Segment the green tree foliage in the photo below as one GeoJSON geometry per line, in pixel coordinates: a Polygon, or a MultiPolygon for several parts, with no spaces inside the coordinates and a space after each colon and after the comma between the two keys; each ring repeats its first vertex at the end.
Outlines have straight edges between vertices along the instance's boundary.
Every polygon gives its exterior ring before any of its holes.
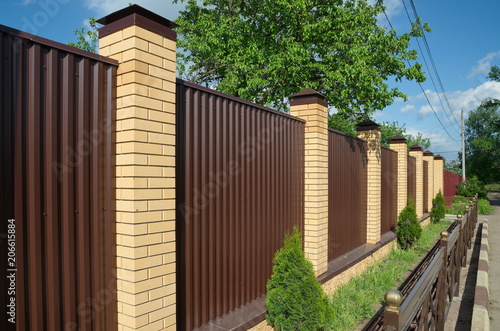
{"type": "Polygon", "coordinates": [[[487,99],[482,102],[480,106],[474,110],[470,111],[467,119],[465,123],[465,139],[467,176],[477,176],[480,181],[487,183],[491,183],[500,182],[500,100],[491,99],[487,99]]]}
{"type": "Polygon", "coordinates": [[[457,184],[457,194],[458,196],[469,197],[474,197],[477,193],[480,198],[486,198],[487,191],[485,188],[484,184],[479,180],[477,176],[473,176],[473,177],[467,179],[465,182],[457,184]]]}
{"type": "Polygon", "coordinates": [[[441,191],[440,189],[432,201],[432,206],[430,214],[431,219],[432,223],[437,223],[442,219],[445,217],[446,211],[445,202],[444,197],[441,191]]]}
{"type": "Polygon", "coordinates": [[[89,29],[85,26],[78,29],[74,30],[74,32],[77,37],[77,42],[75,43],[71,42],[67,45],[82,49],[90,52],[97,53],[98,49],[98,38],[97,25],[95,17],[89,17],[89,29]]]}
{"type": "Polygon", "coordinates": [[[274,261],[273,274],[267,285],[267,297],[266,301],[267,313],[266,318],[268,323],[278,330],[288,331],[297,330],[325,330],[332,324],[334,316],[332,307],[329,303],[328,299],[321,286],[317,281],[311,263],[305,257],[302,247],[301,234],[296,227],[293,233],[285,238],[284,247],[275,254],[274,261]]]}
{"type": "Polygon", "coordinates": [[[414,145],[420,145],[424,150],[428,150],[430,148],[431,142],[429,138],[424,138],[420,132],[416,135],[413,135],[406,133],[406,129],[404,125],[400,125],[396,120],[392,122],[384,122],[380,123],[381,135],[381,142],[383,146],[389,147],[390,139],[395,136],[398,135],[405,137],[407,141],[408,148],[414,145]]]}
{"type": "Polygon", "coordinates": [[[490,80],[500,82],[500,67],[496,66],[492,66],[490,71],[488,75],[488,77],[490,80]]]}
{"type": "Polygon", "coordinates": [[[411,196],[408,196],[407,205],[401,212],[398,219],[398,223],[396,231],[397,240],[398,246],[402,249],[409,249],[421,238],[422,232],[422,228],[418,220],[416,212],[416,205],[411,196]]]}
{"type": "Polygon", "coordinates": [[[367,0],[247,0],[241,1],[219,0],[205,0],[201,6],[196,0],[188,0],[186,8],[177,19],[179,38],[179,74],[188,76],[196,83],[209,85],[220,91],[284,111],[288,110],[287,101],[289,96],[305,88],[311,88],[325,95],[330,105],[335,107],[340,114],[358,113],[368,115],[391,104],[396,97],[407,98],[398,88],[392,88],[386,83],[390,77],[400,82],[404,79],[422,82],[426,79],[419,63],[415,63],[417,52],[409,49],[411,35],[418,36],[424,30],[429,30],[427,26],[414,25],[411,32],[399,35],[394,31],[378,25],[376,17],[384,11],[381,5],[368,5],[367,0]],[[415,64],[409,66],[407,59],[415,64]]]}

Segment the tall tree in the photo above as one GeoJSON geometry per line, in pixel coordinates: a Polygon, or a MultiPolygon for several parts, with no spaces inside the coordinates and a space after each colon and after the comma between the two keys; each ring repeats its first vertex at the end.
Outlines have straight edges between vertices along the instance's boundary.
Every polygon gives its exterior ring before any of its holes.
{"type": "Polygon", "coordinates": [[[478,108],[469,112],[465,125],[466,170],[468,177],[477,176],[482,182],[489,183],[500,182],[500,100],[492,99],[485,99],[478,108]]]}
{"type": "Polygon", "coordinates": [[[396,120],[392,122],[384,122],[380,123],[381,135],[381,142],[383,146],[389,147],[390,139],[395,136],[398,135],[405,137],[407,141],[408,148],[414,145],[419,145],[425,150],[429,149],[432,141],[428,138],[424,138],[420,132],[415,135],[410,134],[406,133],[406,129],[404,124],[400,125],[396,120]]]}
{"type": "Polygon", "coordinates": [[[488,77],[490,80],[500,82],[500,67],[499,67],[495,65],[493,66],[492,66],[488,75],[488,77]]]}
{"type": "Polygon", "coordinates": [[[322,1],[306,0],[205,0],[201,6],[196,0],[188,0],[186,8],[176,21],[179,35],[179,72],[197,83],[214,87],[218,90],[252,101],[286,111],[288,96],[305,88],[311,88],[325,95],[329,104],[337,108],[340,115],[355,113],[368,115],[391,104],[396,97],[407,98],[398,88],[390,88],[386,81],[393,77],[397,82],[405,79],[423,82],[425,78],[419,63],[408,64],[417,59],[417,52],[409,49],[411,35],[420,36],[423,28],[428,30],[427,25],[414,24],[412,32],[399,35],[394,31],[378,25],[376,17],[384,11],[381,5],[369,5],[366,0],[326,0],[322,1]]]}

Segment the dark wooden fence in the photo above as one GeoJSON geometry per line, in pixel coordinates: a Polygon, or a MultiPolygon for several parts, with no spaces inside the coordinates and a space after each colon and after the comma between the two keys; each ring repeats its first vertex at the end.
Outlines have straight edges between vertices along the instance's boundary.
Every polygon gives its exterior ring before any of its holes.
{"type": "Polygon", "coordinates": [[[359,139],[334,130],[329,129],[329,172],[328,177],[329,193],[328,212],[329,218],[328,241],[328,260],[330,261],[366,243],[366,231],[367,207],[366,203],[367,167],[367,161],[366,157],[367,145],[365,141],[359,139]]]}
{"type": "MultiPolygon", "coordinates": [[[[3,159],[0,165],[0,198],[2,267],[6,261],[8,224],[15,224],[15,259],[9,260],[9,274],[16,273],[16,324],[7,323],[5,311],[0,316],[0,324],[6,328],[12,326],[18,330],[116,330],[116,287],[115,262],[116,258],[114,200],[114,130],[116,62],[0,25],[0,78],[1,134],[0,153],[3,159]]],[[[1,267],[0,305],[5,308],[12,295],[5,292],[9,284],[6,276],[7,268],[1,267]]]]}
{"type": "Polygon", "coordinates": [[[381,153],[381,230],[381,235],[395,229],[397,222],[397,180],[398,176],[397,161],[397,152],[382,146],[381,153]]]}
{"type": "Polygon", "coordinates": [[[412,197],[412,198],[415,203],[416,193],[416,158],[408,155],[407,162],[407,195],[412,197]]]}
{"type": "Polygon", "coordinates": [[[178,122],[177,163],[178,245],[178,299],[179,329],[192,330],[249,303],[265,294],[267,281],[272,274],[272,262],[274,254],[282,245],[285,233],[291,231],[295,224],[303,230],[304,216],[304,122],[288,115],[189,83],[177,80],[177,106],[178,122]]]}
{"type": "Polygon", "coordinates": [[[464,216],[459,215],[456,221],[449,227],[447,232],[443,232],[440,239],[427,255],[414,272],[402,285],[399,291],[390,291],[385,298],[387,305],[381,318],[383,323],[378,319],[368,329],[377,329],[376,325],[382,323],[384,330],[444,330],[444,325],[449,308],[454,296],[458,295],[460,279],[460,269],[466,265],[467,249],[471,248],[474,230],[477,223],[477,198],[474,198],[464,216]]]}

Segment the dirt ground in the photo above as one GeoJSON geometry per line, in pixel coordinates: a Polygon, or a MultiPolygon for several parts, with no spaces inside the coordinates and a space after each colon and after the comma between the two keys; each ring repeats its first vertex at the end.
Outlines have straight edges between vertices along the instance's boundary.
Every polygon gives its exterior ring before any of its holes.
{"type": "MultiPolygon", "coordinates": [[[[490,330],[500,330],[500,282],[494,280],[500,279],[500,243],[496,240],[500,235],[500,191],[489,191],[488,196],[494,209],[494,215],[479,215],[478,221],[481,223],[486,219],[488,220],[489,234],[489,267],[490,289],[490,330]]],[[[476,237],[476,241],[473,249],[468,252],[467,267],[462,269],[460,284],[460,296],[455,299],[450,308],[445,327],[445,331],[460,331],[471,330],[472,311],[474,303],[474,296],[478,261],[480,248],[479,243],[479,238],[476,237]]]]}

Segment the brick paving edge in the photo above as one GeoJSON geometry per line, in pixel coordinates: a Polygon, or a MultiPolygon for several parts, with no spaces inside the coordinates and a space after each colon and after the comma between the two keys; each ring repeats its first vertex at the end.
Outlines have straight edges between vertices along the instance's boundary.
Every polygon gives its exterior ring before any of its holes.
{"type": "Polygon", "coordinates": [[[472,325],[471,330],[486,331],[490,331],[489,304],[489,278],[488,274],[489,268],[489,254],[488,221],[484,220],[482,224],[480,252],[478,267],[477,279],[475,292],[473,313],[472,318],[472,325]]]}

